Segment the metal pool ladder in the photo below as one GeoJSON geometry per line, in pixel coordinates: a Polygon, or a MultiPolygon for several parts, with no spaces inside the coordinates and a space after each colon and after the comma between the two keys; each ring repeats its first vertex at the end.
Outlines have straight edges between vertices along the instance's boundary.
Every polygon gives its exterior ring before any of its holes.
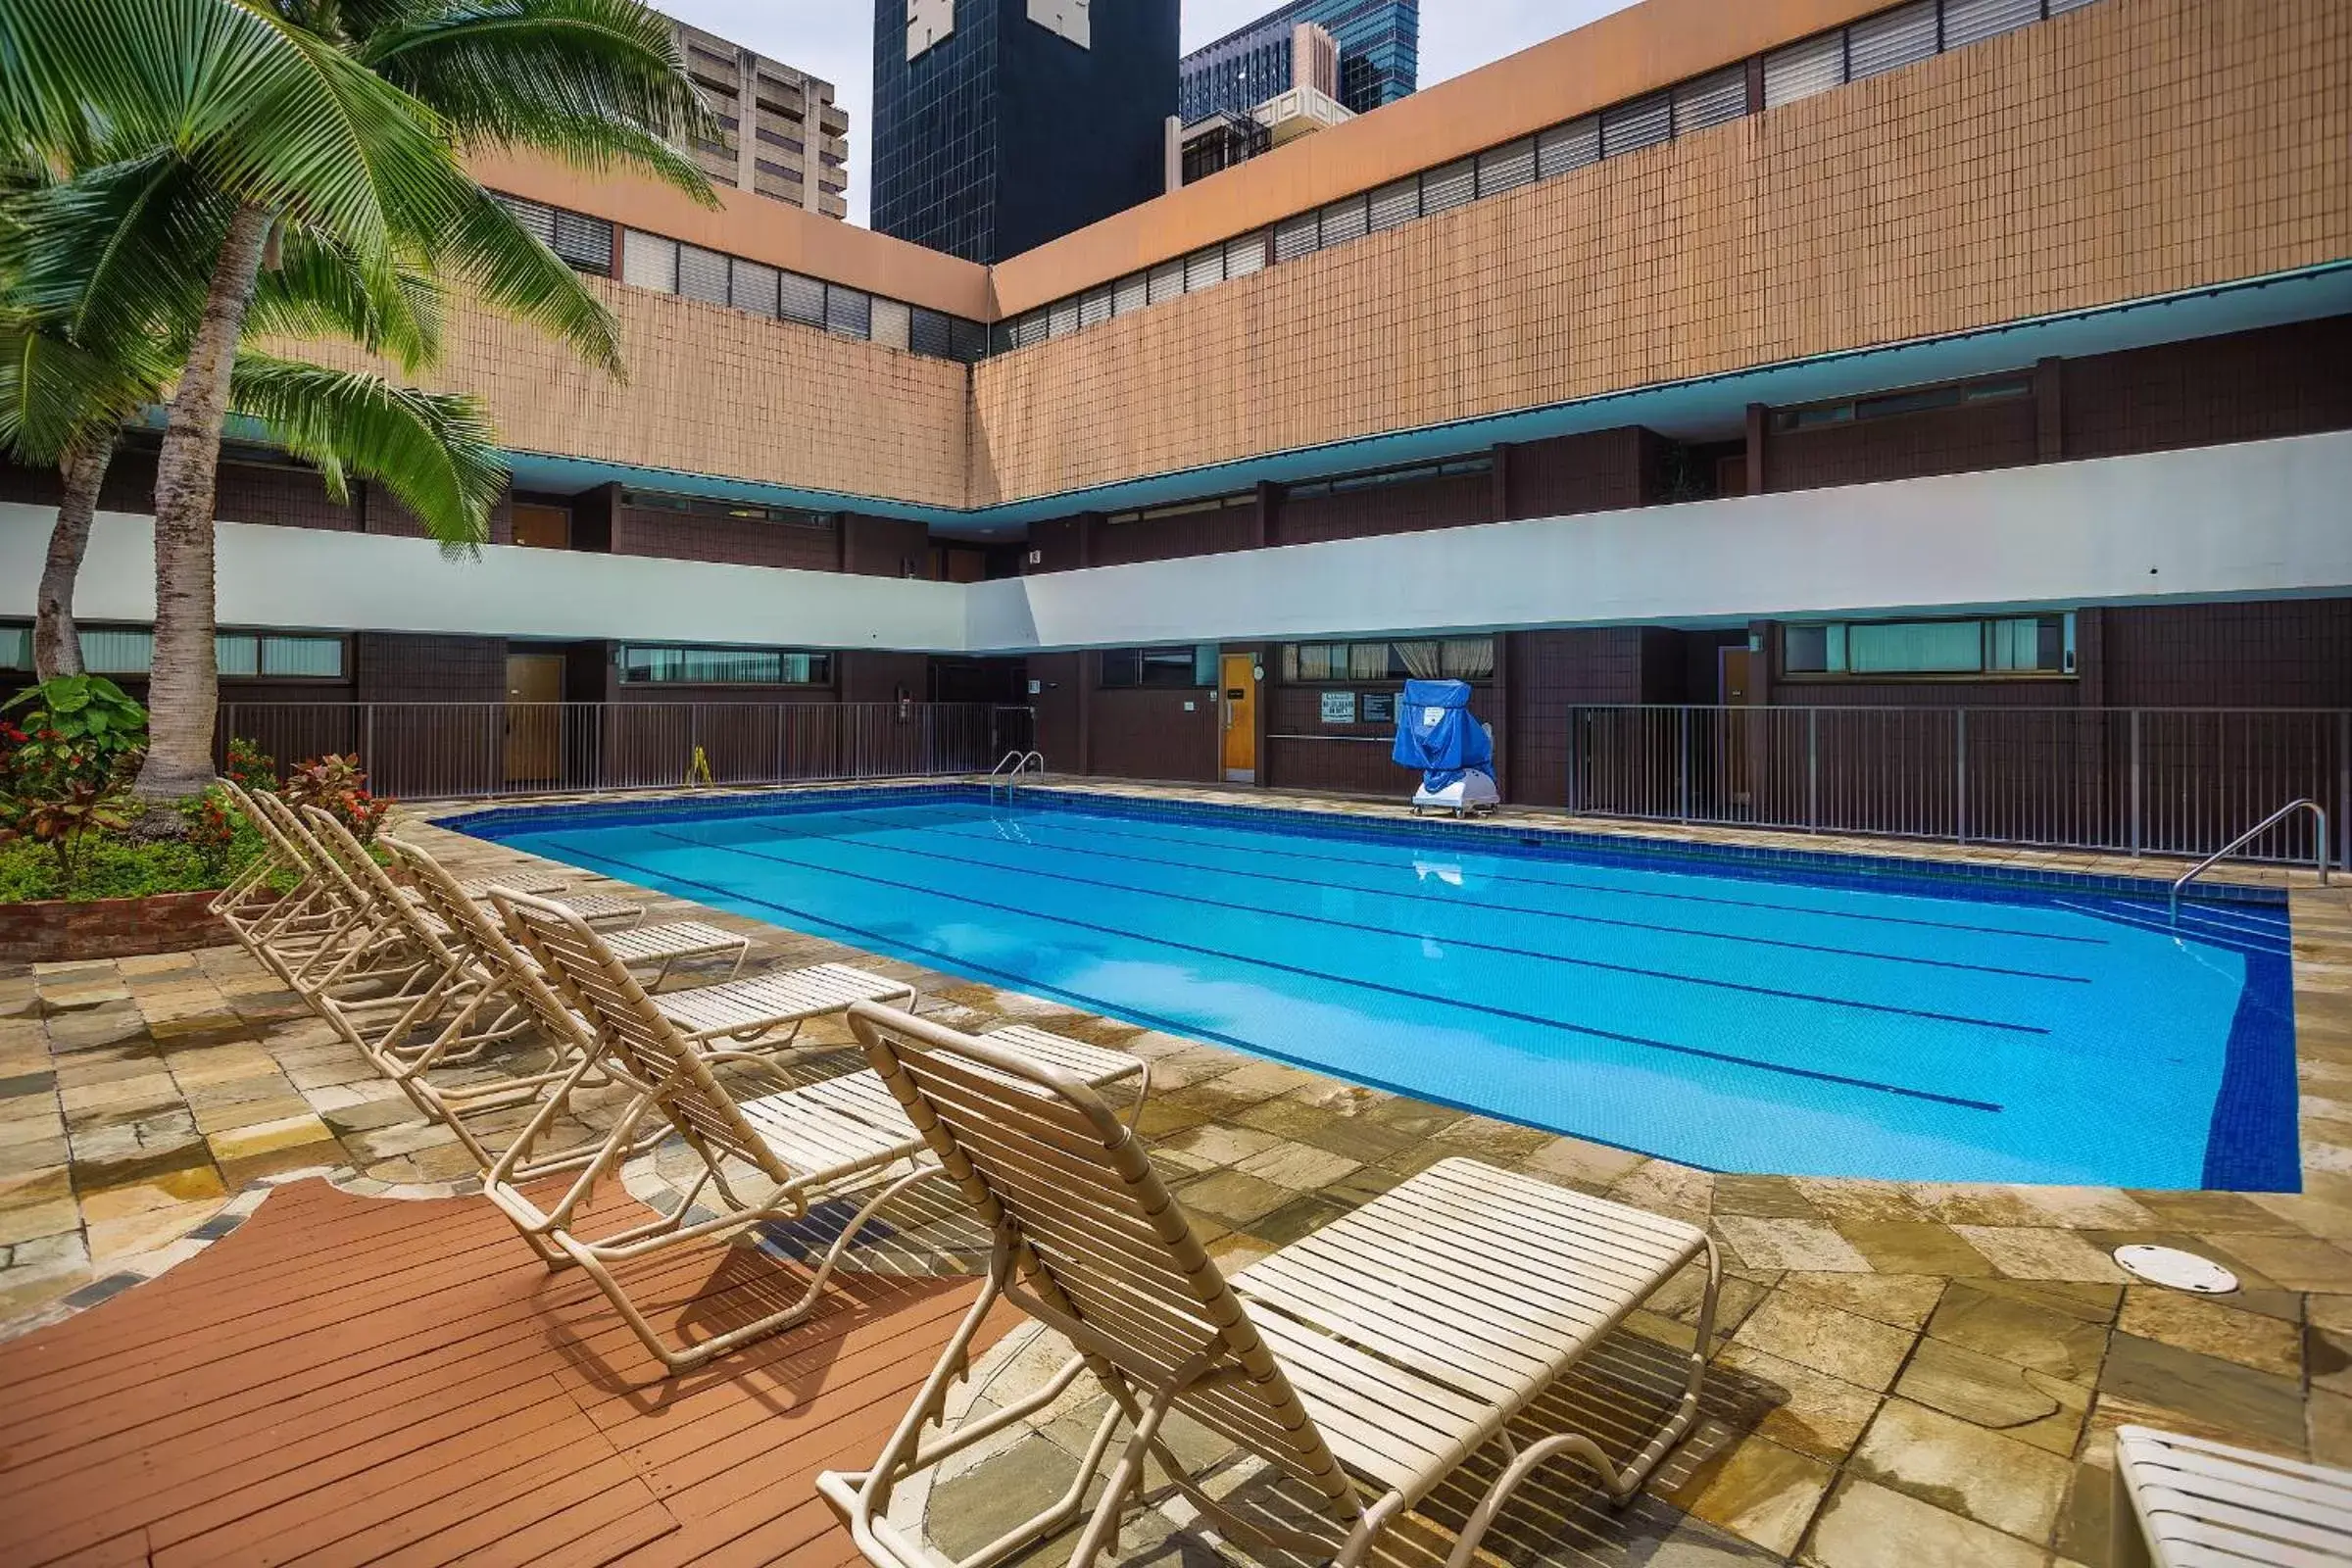
{"type": "Polygon", "coordinates": [[[987,776],[987,783],[993,798],[995,787],[1001,779],[1004,784],[1007,803],[1011,800],[1014,788],[1021,777],[1032,772],[1042,775],[1047,767],[1041,752],[1030,750],[1007,752],[992,768],[987,776]]]}
{"type": "Polygon", "coordinates": [[[2322,886],[2328,884],[2330,845],[2328,813],[2315,800],[2305,798],[2293,801],[2281,807],[2190,868],[2171,884],[2168,902],[2170,923],[2177,927],[2181,891],[2194,879],[2264,832],[2299,811],[2310,811],[2316,822],[2316,865],[2322,886]]]}

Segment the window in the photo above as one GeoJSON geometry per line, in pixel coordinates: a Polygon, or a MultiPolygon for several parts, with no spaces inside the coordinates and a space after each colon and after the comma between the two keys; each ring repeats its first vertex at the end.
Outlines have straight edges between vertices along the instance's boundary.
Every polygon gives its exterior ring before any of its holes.
{"type": "Polygon", "coordinates": [[[676,241],[631,229],[624,232],[622,280],[629,285],[668,293],[677,291],[677,246],[676,241]]]}
{"type": "Polygon", "coordinates": [[[910,308],[903,303],[876,297],[872,300],[871,320],[872,341],[887,347],[906,350],[911,345],[910,308]]]}
{"type": "Polygon", "coordinates": [[[1121,525],[1144,521],[1152,521],[1232,509],[1254,507],[1256,498],[1253,491],[1236,493],[1224,496],[1181,502],[1106,514],[1103,519],[1105,525],[1121,525]]]}
{"type": "Polygon", "coordinates": [[[827,330],[836,334],[860,339],[870,338],[871,332],[871,297],[864,292],[836,285],[827,285],[825,325],[827,330]]]}
{"type": "Polygon", "coordinates": [[[1744,66],[1737,66],[1678,86],[1673,93],[1673,134],[1679,138],[1743,117],[1746,112],[1746,72],[1744,66]]]}
{"type": "Polygon", "coordinates": [[[1291,496],[1304,498],[1346,494],[1399,484],[1493,472],[1493,460],[1490,455],[1355,474],[1290,486],[1286,493],[1291,496]]]}
{"type": "Polygon", "coordinates": [[[729,302],[733,307],[756,315],[772,318],[778,314],[778,270],[773,268],[736,258],[732,264],[729,287],[729,302]]]}
{"type": "Polygon", "coordinates": [[[1478,198],[1484,199],[1533,181],[1536,177],[1537,144],[1533,138],[1481,154],[1477,160],[1476,185],[1478,198]]]}
{"type": "Polygon", "coordinates": [[[1268,231],[1262,230],[1229,242],[1226,248],[1226,276],[1228,280],[1238,279],[1260,271],[1266,267],[1268,231]]]}
{"type": "Polygon", "coordinates": [[[1079,323],[1080,327],[1090,327],[1111,318],[1113,312],[1113,294],[1111,289],[1105,287],[1093,290],[1080,297],[1078,304],[1079,323]]]}
{"type": "Polygon", "coordinates": [[[29,669],[33,663],[30,627],[0,627],[0,668],[15,669],[29,669]]]}
{"type": "Polygon", "coordinates": [[[609,221],[562,210],[555,210],[551,247],[556,254],[576,270],[597,275],[612,275],[613,260],[613,225],[609,221]]]}
{"type": "Polygon", "coordinates": [[[1321,245],[1325,248],[1363,236],[1368,230],[1368,204],[1366,198],[1358,196],[1328,205],[1320,213],[1321,245]]]}
{"type": "Polygon", "coordinates": [[[1113,316],[1124,316],[1145,308],[1149,300],[1147,276],[1142,273],[1134,273],[1120,279],[1113,285],[1113,316]]]}
{"type": "Polygon", "coordinates": [[[790,272],[780,272],[779,277],[779,315],[786,319],[818,326],[824,325],[824,284],[816,279],[790,272]]]}
{"type": "Polygon", "coordinates": [[[1492,636],[1385,642],[1286,644],[1281,655],[1282,679],[1295,683],[1385,682],[1411,679],[1454,679],[1472,681],[1491,679],[1494,668],[1494,646],[1492,636]]]}
{"type": "Polygon", "coordinates": [[[953,357],[949,318],[942,313],[916,307],[909,312],[908,346],[916,355],[945,359],[953,357]]]}
{"type": "Polygon", "coordinates": [[[1386,230],[1411,220],[1420,215],[1418,176],[1397,181],[1373,192],[1369,199],[1369,228],[1374,231],[1386,230]]]}
{"type": "Polygon", "coordinates": [[[1202,290],[1225,280],[1225,249],[1220,245],[1196,252],[1186,258],[1183,264],[1184,287],[1186,292],[1202,290]]]}
{"type": "Polygon", "coordinates": [[[1793,676],[1855,677],[2021,676],[2073,675],[2076,671],[2076,615],[2070,612],[2035,615],[1965,619],[1790,624],[1782,629],[1782,672],[1793,676]]]}
{"type": "Polygon", "coordinates": [[[1539,178],[1548,178],[1597,162],[1599,158],[1599,121],[1592,116],[1543,132],[1537,139],[1537,171],[1539,178]]]}
{"type": "Polygon", "coordinates": [[[1917,0],[1913,3],[1855,23],[1847,30],[1848,79],[1858,81],[1934,56],[1937,51],[1938,17],[1936,0],[1917,0]]]}
{"type": "Polygon", "coordinates": [[[2021,27],[2041,19],[2040,0],[1944,0],[1942,47],[1947,50],[1957,48],[2021,27]]]}
{"type": "Polygon", "coordinates": [[[1601,117],[1601,157],[1610,158],[1667,141],[1673,135],[1672,101],[1668,93],[1660,93],[1606,111],[1601,117]]]}
{"type": "Polygon", "coordinates": [[[1320,247],[1317,214],[1309,213],[1287,220],[1275,227],[1275,259],[1278,263],[1287,262],[1312,253],[1320,247]]]}
{"type": "MultiPolygon", "coordinates": [[[[345,639],[338,635],[304,635],[226,631],[215,634],[218,674],[224,678],[343,679],[345,639]]],[[[142,627],[79,627],[79,638],[85,666],[90,672],[109,675],[145,675],[151,670],[153,632],[142,627]]],[[[28,669],[32,666],[31,628],[0,626],[0,668],[28,669]]]]}
{"type": "Polygon", "coordinates": [[[1982,381],[1898,391],[1836,403],[1775,411],[1775,427],[1784,432],[1814,428],[1824,425],[1857,421],[2031,397],[2034,389],[2030,377],[2012,376],[1982,381]]]}
{"type": "Polygon", "coordinates": [[[1179,297],[1185,292],[1187,268],[1183,261],[1164,263],[1151,270],[1148,275],[1148,303],[1154,305],[1179,297]]]}
{"type": "Polygon", "coordinates": [[[665,647],[627,645],[620,651],[619,677],[624,684],[822,685],[832,681],[830,653],[700,647],[665,647]]]}
{"type": "Polygon", "coordinates": [[[1056,302],[1046,310],[1049,338],[1056,338],[1075,333],[1080,327],[1080,299],[1073,297],[1056,302]]]}
{"type": "Polygon", "coordinates": [[[1794,44],[1765,56],[1765,108],[1772,109],[1806,98],[1842,84],[1845,79],[1844,33],[1839,30],[1794,44]]]}
{"type": "Polygon", "coordinates": [[[1445,211],[1467,204],[1476,199],[1478,192],[1476,159],[1464,159],[1430,172],[1422,177],[1422,212],[1426,215],[1445,211]]]}
{"type": "Polygon", "coordinates": [[[1101,654],[1100,684],[1103,689],[1151,688],[1193,688],[1215,685],[1214,649],[1186,646],[1106,650],[1101,654]]]}

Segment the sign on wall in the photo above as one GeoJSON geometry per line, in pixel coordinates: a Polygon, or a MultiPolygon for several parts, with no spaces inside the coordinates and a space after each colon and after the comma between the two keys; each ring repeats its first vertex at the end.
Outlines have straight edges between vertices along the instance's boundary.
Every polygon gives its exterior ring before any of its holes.
{"type": "Polygon", "coordinates": [[[1325,724],[1354,724],[1357,720],[1357,694],[1351,691],[1325,691],[1320,694],[1320,721],[1325,724]]]}
{"type": "Polygon", "coordinates": [[[1386,723],[1395,722],[1396,695],[1393,693],[1365,693],[1360,700],[1360,720],[1365,723],[1386,723]]]}

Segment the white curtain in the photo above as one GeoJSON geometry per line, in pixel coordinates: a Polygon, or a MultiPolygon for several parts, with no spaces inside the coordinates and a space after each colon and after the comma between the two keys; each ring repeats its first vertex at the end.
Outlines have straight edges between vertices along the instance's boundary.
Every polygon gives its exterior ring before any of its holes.
{"type": "Polygon", "coordinates": [[[1434,640],[1396,642],[1394,646],[1409,676],[1418,679],[1432,679],[1440,677],[1444,669],[1441,644],[1434,640]]]}
{"type": "Polygon", "coordinates": [[[1447,639],[1443,645],[1442,669],[1445,677],[1468,681],[1486,679],[1493,676],[1494,668],[1494,641],[1492,637],[1447,639]]]}

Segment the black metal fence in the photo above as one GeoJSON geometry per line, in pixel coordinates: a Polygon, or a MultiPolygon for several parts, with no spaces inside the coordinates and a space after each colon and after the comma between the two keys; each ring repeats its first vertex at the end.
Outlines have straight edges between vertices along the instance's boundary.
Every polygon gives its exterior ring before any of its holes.
{"type": "Polygon", "coordinates": [[[216,736],[221,757],[231,737],[253,742],[284,767],[325,754],[360,754],[375,792],[404,800],[599,792],[702,783],[743,785],[956,775],[986,771],[1003,755],[1034,745],[1034,714],[1028,707],[937,703],[405,703],[222,704],[216,736]]]}
{"type": "MultiPolygon", "coordinates": [[[[2206,856],[2290,800],[2312,799],[2328,812],[2334,864],[2352,862],[2352,711],[2328,710],[1609,706],[1569,710],[1567,807],[1575,811],[1631,818],[2176,856],[2206,856]]],[[[2282,822],[2245,848],[2246,858],[2311,863],[2321,851],[2310,816],[2282,822]]]]}

